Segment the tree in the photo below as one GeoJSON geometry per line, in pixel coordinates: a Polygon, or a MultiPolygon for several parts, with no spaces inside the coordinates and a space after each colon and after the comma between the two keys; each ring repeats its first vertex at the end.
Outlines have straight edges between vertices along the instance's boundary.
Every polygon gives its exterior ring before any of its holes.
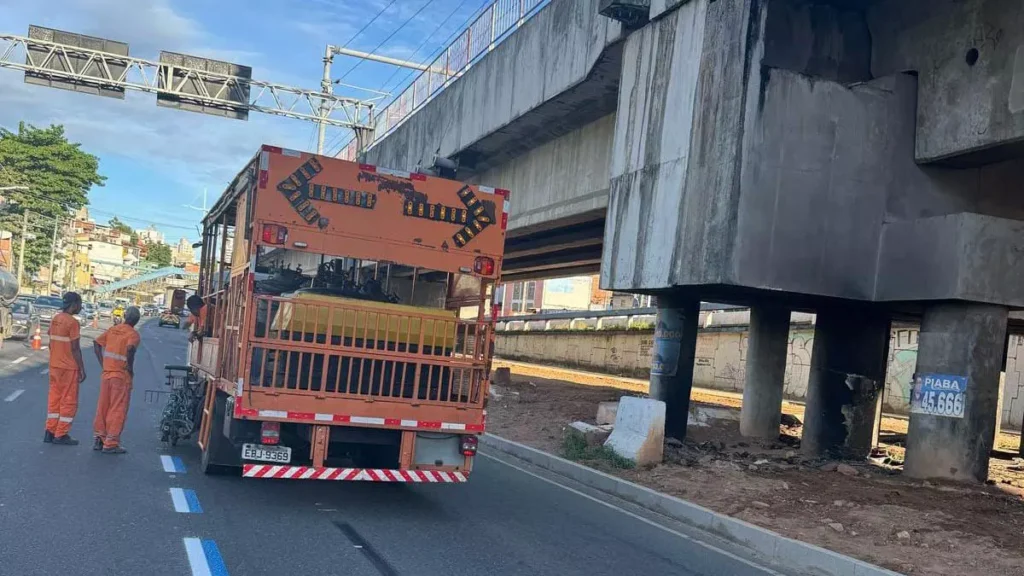
{"type": "MultiPolygon", "coordinates": [[[[15,246],[20,243],[22,216],[25,210],[50,218],[66,218],[69,212],[87,205],[87,195],[92,186],[102,186],[106,178],[98,173],[99,161],[97,157],[81,150],[80,144],[68,142],[62,126],[54,124],[47,128],[38,128],[21,122],[16,133],[0,127],[0,186],[26,186],[28,190],[9,190],[1,193],[8,201],[4,209],[0,210],[0,228],[12,232],[15,246]]],[[[49,262],[51,234],[40,228],[33,231],[35,237],[26,241],[25,271],[28,275],[49,262]]]]}
{"type": "Polygon", "coordinates": [[[109,227],[114,230],[118,231],[124,234],[129,235],[133,234],[134,231],[131,226],[125,223],[115,216],[108,223],[109,227]]]}
{"type": "Polygon", "coordinates": [[[145,260],[162,267],[170,266],[172,262],[172,253],[170,248],[167,244],[150,242],[146,244],[147,254],[145,260]]]}

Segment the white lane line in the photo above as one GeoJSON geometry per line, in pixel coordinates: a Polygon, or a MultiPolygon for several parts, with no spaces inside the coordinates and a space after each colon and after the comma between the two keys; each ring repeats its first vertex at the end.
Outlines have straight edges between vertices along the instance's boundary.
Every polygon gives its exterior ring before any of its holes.
{"type": "Polygon", "coordinates": [[[186,469],[183,463],[179,457],[174,457],[166,455],[161,455],[160,457],[162,466],[164,471],[170,473],[185,473],[186,469]]]}
{"type": "Polygon", "coordinates": [[[26,360],[27,358],[27,356],[22,356],[11,362],[11,364],[18,364],[26,360]]]}
{"type": "Polygon", "coordinates": [[[49,368],[45,368],[39,373],[42,375],[47,375],[49,372],[49,368]]]}
{"type": "Polygon", "coordinates": [[[780,573],[754,563],[711,544],[704,542],[660,524],[649,519],[580,491],[569,487],[493,456],[482,453],[477,454],[502,464],[587,499],[603,506],[619,512],[651,526],[686,540],[739,562],[773,576],[785,576],[780,573]]]}
{"type": "Polygon", "coordinates": [[[41,347],[41,350],[48,350],[48,345],[45,345],[41,347]]]}
{"type": "Polygon", "coordinates": [[[201,540],[197,538],[184,538],[184,543],[191,570],[193,576],[213,576],[208,564],[201,540]]]}
{"type": "Polygon", "coordinates": [[[189,506],[184,494],[184,491],[180,488],[170,488],[170,493],[175,511],[181,513],[186,513],[190,512],[189,506]]]}
{"type": "Polygon", "coordinates": [[[24,391],[23,389],[20,389],[16,390],[5,398],[5,402],[12,402],[18,398],[24,391]]]}

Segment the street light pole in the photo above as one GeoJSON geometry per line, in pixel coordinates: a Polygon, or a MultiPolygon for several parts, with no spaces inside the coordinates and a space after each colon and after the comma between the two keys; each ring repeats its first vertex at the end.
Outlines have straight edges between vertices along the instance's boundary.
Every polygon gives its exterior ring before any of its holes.
{"type": "Polygon", "coordinates": [[[19,261],[17,277],[19,289],[22,285],[22,282],[24,270],[24,265],[26,238],[28,231],[28,222],[29,214],[26,209],[23,214],[23,220],[21,233],[19,261]]]}
{"type": "Polygon", "coordinates": [[[52,295],[54,274],[54,269],[57,241],[57,237],[60,224],[59,218],[54,220],[54,227],[52,237],[50,261],[49,267],[47,295],[52,295]]]}

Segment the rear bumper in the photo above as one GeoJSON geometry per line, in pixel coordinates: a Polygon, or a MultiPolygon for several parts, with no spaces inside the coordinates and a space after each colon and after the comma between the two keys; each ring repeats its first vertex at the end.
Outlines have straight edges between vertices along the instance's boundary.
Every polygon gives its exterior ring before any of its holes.
{"type": "Polygon", "coordinates": [[[315,467],[248,464],[243,464],[242,477],[257,478],[307,480],[354,481],[412,483],[463,483],[468,481],[468,473],[456,471],[379,469],[315,467]]]}

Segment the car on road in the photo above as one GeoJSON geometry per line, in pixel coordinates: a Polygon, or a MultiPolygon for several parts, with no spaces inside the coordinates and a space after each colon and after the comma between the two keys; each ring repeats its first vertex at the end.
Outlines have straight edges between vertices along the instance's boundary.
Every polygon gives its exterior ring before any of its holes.
{"type": "Polygon", "coordinates": [[[82,310],[81,314],[85,317],[86,320],[92,320],[97,317],[98,312],[95,304],[91,303],[83,303],[82,310]]]}
{"type": "Polygon", "coordinates": [[[112,316],[112,312],[114,308],[114,304],[111,302],[98,302],[97,309],[100,319],[110,319],[112,316]]]}
{"type": "Polygon", "coordinates": [[[39,316],[32,303],[18,300],[14,303],[11,310],[13,327],[11,337],[13,339],[26,339],[33,333],[34,329],[39,323],[39,316]]]}
{"type": "Polygon", "coordinates": [[[142,311],[144,316],[157,316],[160,310],[159,307],[154,304],[147,304],[142,307],[142,311]]]}
{"type": "Polygon", "coordinates": [[[60,297],[52,296],[39,296],[34,299],[33,305],[37,312],[41,323],[49,324],[56,313],[60,312],[63,306],[63,301],[60,297]]]}
{"type": "Polygon", "coordinates": [[[181,318],[176,314],[168,309],[164,309],[160,314],[158,322],[158,327],[168,326],[172,326],[176,328],[180,327],[181,323],[181,318]]]}

